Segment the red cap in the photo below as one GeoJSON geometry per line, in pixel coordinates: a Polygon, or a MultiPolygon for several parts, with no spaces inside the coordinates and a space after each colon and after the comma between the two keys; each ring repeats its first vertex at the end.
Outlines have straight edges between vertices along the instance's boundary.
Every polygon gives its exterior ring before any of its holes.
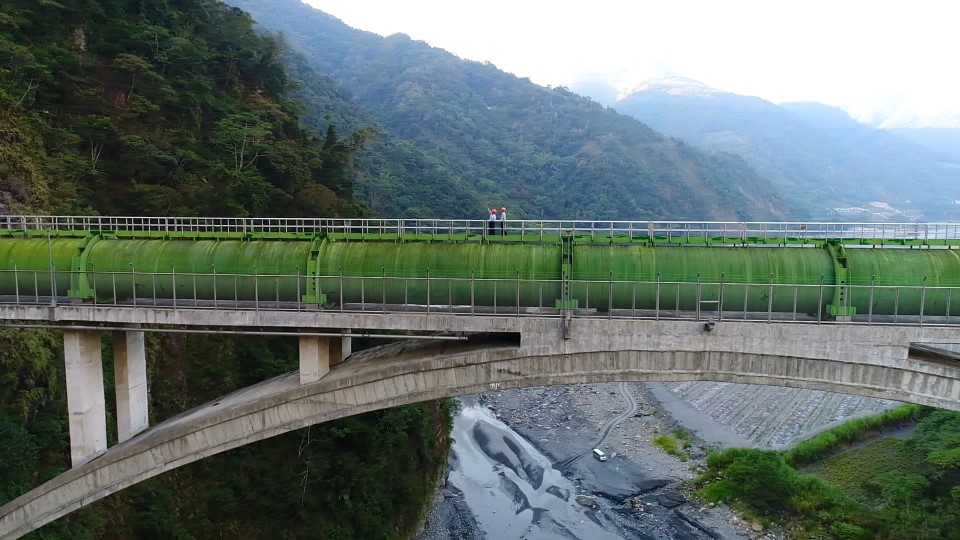
{"type": "Polygon", "coordinates": [[[491,213],[496,214],[497,210],[496,209],[492,209],[491,212],[491,213]]]}
{"type": "Polygon", "coordinates": [[[502,211],[504,211],[505,213],[506,209],[505,206],[504,208],[503,206],[502,211]]]}

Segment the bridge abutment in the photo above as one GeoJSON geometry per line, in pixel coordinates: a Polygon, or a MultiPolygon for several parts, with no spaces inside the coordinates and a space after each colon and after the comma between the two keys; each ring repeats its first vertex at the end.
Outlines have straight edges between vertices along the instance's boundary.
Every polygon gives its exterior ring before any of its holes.
{"type": "Polygon", "coordinates": [[[142,330],[131,329],[131,330],[113,332],[113,349],[117,410],[118,443],[125,441],[149,427],[148,410],[148,391],[144,335],[142,330]]]}
{"type": "Polygon", "coordinates": [[[65,371],[68,407],[71,462],[72,466],[76,467],[89,461],[107,450],[105,403],[101,349],[101,335],[100,331],[80,330],[66,330],[64,334],[65,371]]]}

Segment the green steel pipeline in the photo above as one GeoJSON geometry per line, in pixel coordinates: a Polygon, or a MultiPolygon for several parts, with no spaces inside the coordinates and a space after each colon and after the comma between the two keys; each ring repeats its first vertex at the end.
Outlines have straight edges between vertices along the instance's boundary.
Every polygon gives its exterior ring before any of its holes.
{"type": "MultiPolygon", "coordinates": [[[[0,295],[45,296],[55,292],[81,299],[103,299],[160,298],[284,301],[304,300],[313,286],[315,301],[328,305],[362,302],[371,303],[500,306],[553,306],[560,297],[563,250],[560,244],[470,244],[269,240],[138,240],[93,235],[77,238],[0,238],[0,295]]],[[[960,298],[953,298],[954,287],[960,287],[960,251],[937,249],[862,248],[845,250],[842,283],[838,283],[836,254],[824,248],[633,246],[573,245],[570,295],[580,306],[601,309],[698,309],[697,302],[722,303],[723,310],[823,313],[840,289],[845,287],[845,301],[860,314],[917,314],[950,315],[960,314],[960,298]]]]}

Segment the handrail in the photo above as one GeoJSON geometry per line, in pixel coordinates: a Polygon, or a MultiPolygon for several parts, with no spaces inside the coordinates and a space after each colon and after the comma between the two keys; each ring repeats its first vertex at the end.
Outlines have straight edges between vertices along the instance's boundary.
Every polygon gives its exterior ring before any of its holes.
{"type": "MultiPolygon", "coordinates": [[[[482,238],[500,236],[487,231],[487,221],[482,219],[364,218],[314,218],[109,216],[0,215],[0,233],[113,231],[119,233],[146,232],[173,236],[222,233],[241,235],[332,235],[347,239],[386,239],[410,237],[415,239],[448,240],[471,237],[482,238]]],[[[564,231],[595,241],[628,241],[645,239],[660,242],[686,242],[695,241],[726,243],[801,243],[826,239],[871,239],[883,244],[904,241],[927,243],[960,239],[960,223],[866,223],[804,222],[798,221],[778,222],[569,220],[508,220],[507,235],[525,239],[559,236],[564,231]]]]}
{"type": "MultiPolygon", "coordinates": [[[[444,276],[326,275],[316,277],[336,299],[305,301],[307,275],[181,272],[103,271],[83,271],[95,293],[85,299],[68,296],[72,293],[54,287],[57,281],[67,282],[78,272],[16,269],[0,270],[0,281],[13,286],[0,296],[0,305],[47,306],[68,303],[74,307],[120,307],[134,309],[193,309],[253,311],[318,311],[390,313],[421,313],[425,315],[494,316],[558,318],[566,314],[556,306],[564,280],[510,276],[481,278],[444,276]]],[[[835,285],[828,283],[748,283],[726,275],[717,280],[684,281],[616,278],[611,274],[590,279],[571,279],[568,284],[580,302],[567,311],[572,318],[663,319],[690,320],[738,320],[767,322],[887,324],[913,326],[960,326],[960,286],[932,286],[923,281],[915,284],[848,284],[848,299],[856,297],[862,306],[845,319],[829,320],[822,306],[830,296],[823,291],[835,285]]]]}

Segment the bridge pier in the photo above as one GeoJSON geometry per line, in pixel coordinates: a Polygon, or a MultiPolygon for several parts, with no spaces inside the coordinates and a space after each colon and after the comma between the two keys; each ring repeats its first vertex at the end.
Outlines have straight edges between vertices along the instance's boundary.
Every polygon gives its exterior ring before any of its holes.
{"type": "Polygon", "coordinates": [[[101,350],[100,331],[78,330],[65,330],[64,335],[65,373],[67,394],[71,461],[72,466],[76,467],[89,461],[107,450],[105,403],[101,350]]]}
{"type": "Polygon", "coordinates": [[[148,392],[144,338],[144,331],[133,329],[113,332],[113,349],[117,410],[118,442],[126,441],[147,428],[149,424],[148,413],[148,392]]]}
{"type": "Polygon", "coordinates": [[[299,337],[300,363],[300,383],[305,384],[318,381],[330,372],[330,367],[340,363],[352,353],[352,338],[347,336],[341,337],[332,337],[309,335],[303,335],[299,337]]]}

